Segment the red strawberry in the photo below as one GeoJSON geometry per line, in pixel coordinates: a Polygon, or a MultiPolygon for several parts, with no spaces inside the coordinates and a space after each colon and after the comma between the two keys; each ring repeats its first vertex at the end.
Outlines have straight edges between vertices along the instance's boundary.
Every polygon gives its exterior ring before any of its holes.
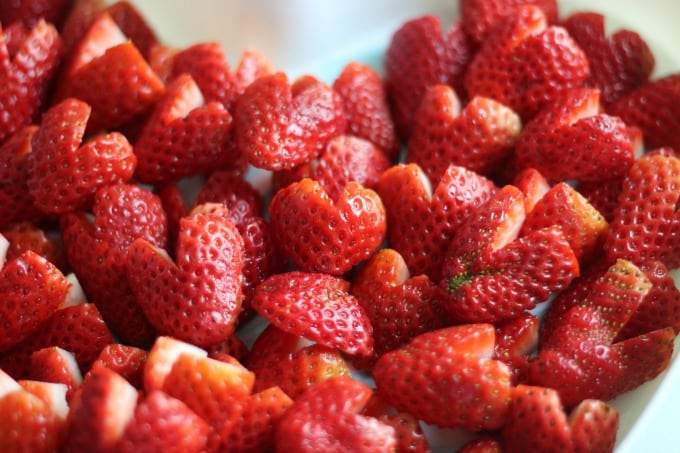
{"type": "Polygon", "coordinates": [[[373,344],[371,324],[365,312],[354,296],[349,294],[349,282],[326,274],[310,273],[294,271],[270,276],[256,288],[252,303],[253,308],[270,322],[286,332],[309,339],[325,346],[334,347],[350,354],[368,355],[372,352],[373,344]]]}
{"type": "Polygon", "coordinates": [[[147,21],[131,2],[123,0],[119,0],[109,6],[106,11],[116,23],[127,38],[131,40],[144,57],[148,59],[151,48],[159,42],[154,31],[147,21]]]}
{"type": "Polygon", "coordinates": [[[227,145],[230,135],[232,117],[220,102],[206,102],[192,77],[185,74],[177,78],[168,86],[167,91],[158,103],[135,144],[135,152],[139,159],[136,175],[141,181],[157,184],[163,184],[200,173],[206,173],[218,167],[227,167],[238,161],[238,157],[229,154],[227,145]]]}
{"type": "Polygon", "coordinates": [[[82,144],[82,140],[91,110],[87,104],[76,99],[70,98],[52,107],[43,115],[40,127],[32,137],[32,152],[28,154],[29,190],[36,204],[43,212],[61,214],[87,206],[98,189],[107,185],[129,180],[133,174],[137,161],[130,144],[122,134],[115,132],[95,137],[82,144]]]}
{"type": "Polygon", "coordinates": [[[51,263],[44,258],[31,251],[27,251],[18,257],[6,263],[0,271],[0,298],[3,302],[0,309],[0,317],[3,321],[0,325],[0,351],[5,351],[19,344],[41,329],[45,322],[51,317],[66,298],[69,290],[69,284],[62,273],[51,263]]]}
{"type": "Polygon", "coordinates": [[[65,270],[67,267],[63,250],[57,239],[44,230],[29,222],[20,222],[14,224],[3,230],[1,233],[10,243],[5,259],[9,261],[20,256],[26,251],[30,250],[43,257],[61,270],[65,270]]]}
{"type": "Polygon", "coordinates": [[[588,60],[583,52],[570,37],[565,29],[557,26],[547,26],[547,18],[541,9],[533,5],[520,5],[489,35],[478,52],[471,61],[465,74],[465,86],[468,97],[482,96],[492,98],[514,110],[525,120],[535,116],[544,106],[553,104],[557,95],[563,90],[583,86],[589,75],[588,60]]]}
{"type": "Polygon", "coordinates": [[[511,371],[503,362],[492,359],[495,337],[493,325],[488,324],[470,324],[451,327],[422,334],[400,349],[384,354],[375,365],[373,373],[379,395],[399,410],[405,411],[426,422],[444,427],[461,427],[474,431],[499,429],[504,423],[510,398],[511,380],[511,371]]]}
{"type": "Polygon", "coordinates": [[[144,239],[138,238],[129,246],[127,260],[128,280],[134,294],[149,320],[160,334],[174,336],[179,339],[189,341],[199,346],[211,346],[224,340],[233,333],[236,320],[241,308],[243,273],[243,241],[235,226],[228,219],[228,214],[222,205],[208,205],[197,206],[189,216],[181,220],[178,242],[174,261],[166,252],[144,239]]]}
{"type": "Polygon", "coordinates": [[[593,12],[578,12],[569,16],[562,24],[586,55],[589,61],[591,74],[588,85],[600,90],[602,94],[602,101],[604,105],[609,105],[622,96],[648,81],[655,65],[654,56],[644,40],[636,32],[625,29],[620,30],[607,37],[605,29],[605,15],[593,12]]]}
{"type": "Polygon", "coordinates": [[[428,87],[439,84],[451,84],[457,91],[462,85],[462,77],[472,53],[471,45],[459,22],[454,22],[448,31],[444,31],[439,17],[427,15],[406,21],[392,36],[385,54],[384,66],[385,74],[385,83],[397,132],[404,139],[409,136],[415,113],[428,87]]]}
{"type": "Polygon", "coordinates": [[[201,357],[207,357],[207,352],[201,348],[174,338],[165,336],[159,336],[149,351],[144,367],[143,375],[145,392],[149,393],[155,390],[162,390],[164,385],[165,380],[172,367],[180,355],[192,354],[201,357]]]}
{"type": "Polygon", "coordinates": [[[644,155],[637,160],[624,180],[622,191],[619,197],[619,204],[610,225],[604,248],[609,261],[613,261],[618,258],[629,259],[637,264],[649,260],[660,260],[670,269],[680,266],[680,241],[675,233],[679,225],[680,217],[677,208],[680,195],[677,188],[680,183],[680,160],[675,157],[658,155],[644,155]]]}
{"type": "Polygon", "coordinates": [[[0,4],[0,22],[7,25],[19,21],[26,25],[31,26],[43,19],[48,22],[55,24],[59,24],[71,6],[71,0],[17,0],[0,4]]]}
{"type": "Polygon", "coordinates": [[[494,437],[483,435],[479,437],[469,440],[458,449],[456,453],[503,453],[502,442],[494,437]]]}
{"type": "Polygon", "coordinates": [[[243,222],[252,217],[257,217],[263,214],[264,204],[263,197],[257,190],[250,181],[245,179],[237,173],[232,171],[216,171],[211,173],[201,188],[194,201],[194,205],[209,203],[223,203],[227,208],[232,221],[236,224],[243,222]]]}
{"type": "Polygon", "coordinates": [[[66,388],[65,397],[66,401],[70,401],[76,391],[82,383],[83,379],[82,374],[73,354],[59,347],[55,346],[37,350],[31,354],[30,363],[30,371],[29,376],[33,380],[64,384],[66,388]]]}
{"type": "Polygon", "coordinates": [[[254,391],[261,391],[274,386],[280,387],[290,398],[295,399],[309,387],[333,376],[350,376],[350,370],[347,364],[337,349],[317,344],[310,344],[309,340],[280,329],[273,324],[269,324],[256,339],[251,350],[246,363],[247,367],[257,375],[254,391]]]}
{"type": "Polygon", "coordinates": [[[513,383],[525,382],[528,369],[530,355],[535,352],[538,343],[539,335],[539,318],[531,313],[527,312],[514,319],[500,323],[495,327],[496,331],[495,358],[502,361],[511,368],[514,376],[513,383]]]}
{"type": "Polygon", "coordinates": [[[371,388],[349,377],[333,377],[311,387],[296,400],[280,419],[275,435],[276,451],[294,451],[303,453],[321,451],[347,451],[360,452],[389,451],[394,450],[396,442],[394,429],[372,417],[359,414],[373,393],[371,388]]]}
{"type": "Polygon", "coordinates": [[[444,85],[434,85],[427,89],[413,122],[412,130],[408,145],[406,160],[420,165],[431,180],[437,183],[451,163],[485,175],[493,174],[511,154],[522,127],[520,117],[509,108],[489,98],[474,97],[462,110],[456,94],[451,87],[444,85]]]}
{"type": "Polygon", "coordinates": [[[279,170],[296,166],[316,157],[323,149],[331,138],[344,132],[346,125],[340,96],[328,86],[319,81],[300,80],[291,86],[286,75],[282,72],[259,78],[246,88],[234,111],[235,146],[243,152],[254,166],[270,170],[279,170]]]}
{"type": "Polygon", "coordinates": [[[537,170],[533,168],[527,168],[518,172],[517,172],[513,179],[512,184],[513,185],[521,190],[524,196],[525,206],[525,211],[528,215],[538,202],[551,188],[550,184],[544,176],[537,170]]]}
{"type": "Polygon", "coordinates": [[[150,453],[160,451],[178,453],[198,453],[204,451],[206,445],[208,430],[207,423],[185,404],[161,391],[156,390],[148,394],[136,406],[133,417],[126,426],[124,431],[115,446],[115,451],[123,453],[150,453]]]}
{"type": "Polygon", "coordinates": [[[143,376],[148,354],[146,350],[134,347],[116,343],[105,346],[91,366],[90,374],[99,367],[106,367],[111,369],[124,378],[137,389],[143,389],[143,376]]]}
{"type": "Polygon", "coordinates": [[[528,4],[534,5],[540,8],[545,15],[548,23],[555,23],[558,18],[558,6],[556,0],[462,0],[460,3],[460,13],[464,31],[477,43],[483,43],[493,29],[500,23],[515,12],[521,5],[528,4]]]}
{"type": "Polygon", "coordinates": [[[381,245],[384,239],[386,227],[385,210],[378,194],[372,190],[365,188],[358,182],[349,182],[336,198],[331,198],[324,190],[318,182],[306,178],[301,181],[290,185],[276,193],[269,206],[271,227],[278,247],[300,270],[310,272],[321,272],[337,275],[341,275],[372,255],[381,245]]]}
{"type": "Polygon", "coordinates": [[[246,345],[244,341],[235,335],[232,335],[222,342],[209,348],[207,351],[209,357],[221,360],[226,356],[230,356],[232,357],[241,363],[245,363],[250,353],[248,345],[246,345]]]}
{"type": "MultiPolygon", "coordinates": [[[[8,49],[2,29],[0,29],[0,37],[4,38],[0,46],[0,84],[4,87],[0,93],[0,144],[2,143],[23,127],[36,121],[46,101],[51,84],[60,64],[62,53],[62,43],[58,32],[53,25],[47,23],[43,20],[39,20],[33,27],[13,53],[8,49]]],[[[10,23],[2,21],[3,26],[10,23]]],[[[6,6],[8,2],[2,2],[6,6]]]]}
{"type": "Polygon", "coordinates": [[[354,278],[350,291],[367,313],[373,329],[374,353],[376,358],[386,352],[400,347],[418,335],[444,326],[446,320],[441,303],[442,295],[438,286],[425,275],[411,276],[404,260],[400,254],[392,249],[382,249],[365,264],[354,278]]]}
{"type": "Polygon", "coordinates": [[[401,253],[412,275],[426,274],[434,281],[438,281],[441,276],[441,268],[446,250],[457,229],[473,211],[477,207],[483,204],[498,190],[492,181],[476,173],[459,166],[450,166],[434,189],[426,175],[417,164],[398,164],[382,174],[377,190],[385,206],[387,222],[387,237],[390,247],[401,253]]]}
{"type": "Polygon", "coordinates": [[[524,167],[532,167],[540,171],[548,180],[600,180],[603,174],[613,178],[626,174],[635,159],[635,151],[627,125],[619,118],[600,113],[599,91],[585,88],[565,91],[554,96],[555,103],[554,107],[547,107],[527,124],[520,135],[516,148],[516,154],[519,164],[524,167]]]}
{"type": "Polygon", "coordinates": [[[464,322],[495,322],[516,317],[548,298],[551,293],[565,288],[579,273],[579,263],[560,228],[555,226],[534,231],[528,235],[517,238],[525,216],[522,192],[513,186],[505,186],[483,205],[475,210],[459,228],[451,243],[444,261],[442,287],[449,293],[444,303],[453,319],[464,322]]]}
{"type": "Polygon", "coordinates": [[[680,149],[680,91],[680,74],[672,74],[665,77],[645,83],[620,98],[606,109],[609,113],[620,117],[628,124],[640,128],[643,134],[645,145],[649,148],[668,146],[677,150],[680,149]]]}
{"type": "Polygon", "coordinates": [[[585,400],[569,414],[565,413],[558,393],[553,389],[534,386],[522,385],[513,388],[508,420],[502,430],[503,447],[506,452],[547,451],[597,452],[608,452],[613,450],[619,423],[619,415],[615,408],[602,401],[594,400],[585,400]]]}
{"type": "Polygon", "coordinates": [[[333,82],[333,88],[341,97],[345,116],[347,120],[347,133],[366,140],[372,143],[382,151],[391,162],[399,156],[400,144],[390,113],[387,96],[387,91],[380,74],[369,65],[357,62],[349,62],[333,82]]]}
{"type": "Polygon", "coordinates": [[[278,67],[264,55],[256,49],[249,48],[245,48],[242,53],[237,67],[234,73],[234,80],[239,96],[240,96],[251,83],[261,77],[274,74],[279,71],[278,67]]]}
{"type": "Polygon", "coordinates": [[[624,177],[619,177],[603,180],[581,181],[576,187],[577,191],[599,212],[607,222],[613,221],[614,213],[618,206],[618,197],[621,191],[624,177]]]}
{"type": "Polygon", "coordinates": [[[316,180],[331,198],[338,198],[346,184],[352,181],[358,182],[367,188],[373,189],[377,185],[381,174],[391,165],[383,152],[370,142],[354,136],[346,135],[338,135],[329,141],[326,147],[320,156],[306,163],[288,170],[282,170],[274,173],[272,183],[274,192],[306,177],[316,180]]]}
{"type": "MultiPolygon", "coordinates": [[[[66,397],[67,393],[67,388],[64,384],[33,380],[21,380],[17,381],[21,388],[31,393],[36,396],[46,404],[49,410],[53,412],[60,422],[65,422],[67,419],[69,408],[66,397]]],[[[65,423],[60,427],[65,429],[65,423]]],[[[60,428],[60,435],[64,433],[60,428]]]]}
{"type": "Polygon", "coordinates": [[[93,21],[106,6],[104,0],[73,0],[72,6],[68,12],[61,26],[61,33],[67,55],[71,54],[73,50],[85,34],[93,21]]]}

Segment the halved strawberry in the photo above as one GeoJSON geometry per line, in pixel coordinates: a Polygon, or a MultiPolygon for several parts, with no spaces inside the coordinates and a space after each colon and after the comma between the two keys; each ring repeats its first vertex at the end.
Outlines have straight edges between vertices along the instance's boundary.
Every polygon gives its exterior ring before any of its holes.
{"type": "Polygon", "coordinates": [[[518,171],[513,178],[512,183],[514,186],[521,190],[524,196],[525,206],[525,211],[528,215],[539,201],[551,188],[549,181],[536,169],[531,167],[518,171]]]}
{"type": "Polygon", "coordinates": [[[2,230],[1,233],[10,243],[5,259],[9,261],[20,256],[26,251],[30,250],[43,257],[65,273],[68,267],[62,246],[58,239],[53,235],[51,231],[47,231],[30,222],[25,221],[12,224],[7,228],[2,230]]]}
{"type": "Polygon", "coordinates": [[[520,383],[525,381],[527,373],[530,356],[536,351],[539,339],[539,318],[530,312],[526,312],[516,318],[506,321],[500,323],[495,326],[496,332],[496,340],[494,352],[495,358],[504,362],[510,367],[513,373],[513,383],[520,383]]]}
{"type": "Polygon", "coordinates": [[[344,132],[346,127],[340,96],[330,87],[317,80],[302,79],[291,86],[285,73],[281,72],[261,77],[248,86],[234,109],[234,137],[236,148],[242,151],[254,166],[270,170],[278,170],[299,165],[317,156],[323,149],[331,138],[344,132]]]}
{"type": "Polygon", "coordinates": [[[29,376],[32,380],[64,384],[66,388],[65,397],[66,401],[70,401],[76,391],[82,383],[83,379],[82,374],[73,354],[66,350],[57,346],[40,349],[31,354],[29,376]]]}
{"type": "Polygon", "coordinates": [[[494,352],[495,332],[491,324],[469,324],[441,329],[417,336],[404,347],[382,355],[373,369],[378,394],[397,409],[410,413],[423,421],[443,427],[461,427],[474,431],[499,429],[505,421],[510,400],[511,380],[511,371],[505,364],[492,358],[494,352]]]}
{"type": "Polygon", "coordinates": [[[238,225],[241,222],[253,217],[260,217],[264,212],[264,201],[262,196],[252,183],[236,172],[225,170],[218,170],[211,173],[201,187],[194,201],[194,205],[209,203],[221,203],[225,205],[233,222],[238,225]]]}
{"type": "Polygon", "coordinates": [[[111,369],[124,378],[137,389],[143,389],[143,384],[144,372],[148,355],[146,350],[131,346],[117,343],[105,346],[92,364],[89,374],[99,367],[106,367],[111,369]]]}
{"type": "Polygon", "coordinates": [[[192,354],[201,357],[207,357],[207,351],[196,346],[168,336],[159,336],[149,351],[144,367],[143,376],[143,383],[145,392],[149,393],[155,390],[162,390],[164,385],[165,380],[172,367],[180,355],[192,354]]]}
{"type": "Polygon", "coordinates": [[[131,2],[124,0],[117,0],[105,10],[117,24],[125,36],[132,41],[146,59],[148,59],[151,48],[159,42],[155,32],[144,16],[140,12],[131,2]]]}
{"type": "Polygon", "coordinates": [[[406,161],[418,163],[432,181],[437,183],[450,164],[461,166],[484,175],[489,175],[497,171],[499,167],[511,154],[522,127],[520,117],[509,108],[490,98],[475,97],[461,109],[460,103],[456,94],[449,85],[434,85],[427,90],[414,118],[406,156],[406,161]]]}
{"type": "MultiPolygon", "coordinates": [[[[60,422],[66,422],[68,414],[70,408],[66,398],[67,394],[67,388],[65,384],[34,380],[19,380],[18,383],[22,388],[36,396],[45,403],[50,411],[57,417],[60,422]]],[[[65,423],[61,426],[65,428],[65,423]]]]}
{"type": "Polygon", "coordinates": [[[203,347],[214,345],[224,340],[232,334],[240,311],[243,280],[243,240],[231,221],[223,205],[198,205],[190,215],[181,220],[178,242],[174,260],[163,250],[143,238],[136,239],[129,247],[126,262],[128,278],[132,291],[147,317],[160,334],[174,336],[203,347]]]}

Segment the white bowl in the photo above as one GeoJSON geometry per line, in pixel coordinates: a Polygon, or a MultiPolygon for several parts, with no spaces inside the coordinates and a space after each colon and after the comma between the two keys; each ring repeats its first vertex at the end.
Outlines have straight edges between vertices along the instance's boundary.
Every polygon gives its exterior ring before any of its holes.
{"type": "MultiPolygon", "coordinates": [[[[427,13],[436,13],[446,24],[456,17],[456,0],[344,0],[340,2],[317,0],[199,0],[190,2],[181,0],[136,0],[135,4],[155,29],[163,42],[180,47],[202,41],[220,41],[234,65],[245,47],[257,48],[292,77],[305,73],[313,74],[328,82],[332,81],[348,60],[361,60],[380,67],[382,54],[392,34],[405,20],[427,13]]],[[[674,358],[670,368],[656,379],[612,401],[621,415],[616,451],[620,453],[655,452],[680,452],[680,438],[676,418],[680,404],[680,362],[677,351],[680,343],[677,338],[674,358]]],[[[560,13],[562,17],[576,10],[593,10],[606,14],[608,29],[613,30],[623,26],[637,31],[647,40],[657,59],[655,77],[680,71],[680,54],[677,50],[680,34],[677,21],[680,16],[680,0],[561,0],[560,13]]],[[[434,449],[452,451],[455,434],[428,429],[434,449]]]]}

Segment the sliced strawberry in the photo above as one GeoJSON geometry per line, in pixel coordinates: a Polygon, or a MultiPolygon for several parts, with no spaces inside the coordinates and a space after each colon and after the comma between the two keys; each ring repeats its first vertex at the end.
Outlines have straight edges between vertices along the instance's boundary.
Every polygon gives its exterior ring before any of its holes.
{"type": "Polygon", "coordinates": [[[517,172],[513,179],[512,184],[513,185],[521,190],[524,196],[525,206],[525,211],[528,215],[542,197],[551,189],[550,183],[547,180],[539,171],[534,168],[527,168],[518,172],[517,172]]]}
{"type": "Polygon", "coordinates": [[[492,358],[495,338],[494,327],[489,324],[471,324],[436,330],[416,337],[404,347],[384,354],[375,365],[373,373],[379,395],[396,408],[412,414],[423,421],[443,427],[461,427],[474,431],[499,429],[505,421],[510,395],[511,371],[505,364],[492,358]]]}
{"type": "Polygon", "coordinates": [[[548,26],[546,16],[538,6],[525,4],[518,7],[491,32],[479,51],[473,58],[465,74],[465,86],[468,97],[482,96],[494,99],[517,112],[525,121],[535,116],[542,107],[552,104],[557,96],[562,90],[583,86],[589,75],[589,69],[587,57],[564,28],[556,26],[548,26]]]}
{"type": "Polygon", "coordinates": [[[332,198],[326,193],[319,183],[311,179],[306,178],[301,181],[290,185],[276,193],[269,206],[271,227],[278,247],[300,270],[308,272],[321,272],[337,275],[341,275],[371,256],[381,245],[385,237],[386,225],[385,210],[378,194],[372,190],[365,188],[358,182],[349,182],[337,198],[332,198]]]}
{"type": "Polygon", "coordinates": [[[508,420],[502,430],[502,435],[504,451],[511,452],[544,451],[604,452],[613,450],[619,423],[619,415],[615,408],[599,400],[585,400],[569,414],[565,413],[559,394],[555,390],[536,386],[521,385],[513,388],[508,420]]]}
{"type": "MultiPolygon", "coordinates": [[[[48,91],[59,66],[62,55],[62,43],[58,32],[55,27],[40,19],[25,37],[14,53],[9,53],[3,32],[0,28],[0,37],[4,38],[0,46],[0,84],[4,87],[0,93],[0,143],[2,143],[23,127],[36,121],[47,99],[48,91]]],[[[10,23],[2,21],[3,25],[10,23]]],[[[7,1],[2,3],[7,6],[7,1]]]]}
{"type": "Polygon", "coordinates": [[[124,35],[134,43],[144,57],[148,59],[151,48],[159,42],[155,32],[147,21],[137,8],[131,2],[123,0],[119,0],[109,6],[106,11],[120,28],[124,35]]]}
{"type": "Polygon", "coordinates": [[[613,221],[614,213],[618,206],[618,197],[622,189],[622,185],[624,177],[610,178],[603,180],[581,181],[576,187],[577,191],[599,212],[607,222],[613,221]]]}
{"type": "Polygon", "coordinates": [[[389,109],[386,87],[380,74],[369,65],[357,62],[349,62],[333,82],[333,88],[341,97],[345,116],[347,120],[347,133],[366,140],[372,143],[382,151],[390,161],[394,161],[398,156],[400,144],[389,109]]]}
{"type": "Polygon", "coordinates": [[[191,354],[202,357],[206,357],[208,352],[196,346],[171,337],[163,336],[159,336],[149,351],[146,362],[144,366],[144,390],[149,393],[155,390],[162,390],[164,385],[165,380],[172,367],[180,355],[184,355],[191,354]]]}
{"type": "Polygon", "coordinates": [[[64,384],[66,388],[65,397],[66,401],[70,401],[76,391],[82,383],[83,379],[82,374],[73,354],[59,347],[55,346],[37,350],[31,354],[29,375],[32,380],[64,384]]]}
{"type": "Polygon", "coordinates": [[[144,372],[148,354],[146,350],[131,346],[116,343],[108,345],[104,347],[97,358],[93,363],[89,372],[91,374],[99,367],[106,367],[111,369],[124,378],[137,389],[143,389],[143,384],[144,372]]]}
{"type": "Polygon", "coordinates": [[[223,360],[225,356],[229,356],[241,363],[245,363],[250,353],[248,345],[244,344],[246,343],[234,334],[222,342],[209,348],[207,352],[209,357],[219,360],[223,360]]]}
{"type": "Polygon", "coordinates": [[[395,448],[396,441],[394,429],[372,417],[360,414],[373,392],[371,388],[349,377],[333,377],[312,387],[299,397],[280,419],[275,435],[276,451],[316,452],[321,449],[331,451],[349,451],[360,452],[389,451],[395,448]]]}
{"type": "Polygon", "coordinates": [[[115,451],[123,453],[150,453],[159,451],[170,452],[198,453],[204,451],[207,442],[208,428],[207,423],[181,401],[168,395],[162,391],[156,390],[148,394],[136,406],[133,417],[126,426],[124,431],[115,446],[115,451]]]}
{"type": "Polygon", "coordinates": [[[73,50],[79,43],[93,21],[106,6],[104,0],[73,0],[73,3],[61,26],[61,32],[67,56],[71,54],[73,50]]]}
{"type": "Polygon", "coordinates": [[[265,318],[278,327],[286,332],[309,339],[325,346],[334,347],[350,354],[370,355],[373,347],[372,331],[369,319],[355,297],[349,294],[349,282],[326,274],[293,271],[270,276],[257,287],[252,302],[252,307],[265,318]]]}
{"type": "Polygon", "coordinates": [[[59,24],[71,6],[71,0],[17,0],[0,4],[0,22],[8,25],[15,22],[21,22],[26,25],[31,26],[43,19],[48,22],[55,24],[59,24]]]}
{"type": "Polygon", "coordinates": [[[501,453],[504,451],[500,440],[492,436],[482,435],[482,436],[469,440],[458,449],[456,453],[501,453]]]}
{"type": "MultiPolygon", "coordinates": [[[[22,388],[36,396],[45,403],[49,410],[57,417],[59,421],[64,422],[68,419],[69,406],[66,398],[67,394],[67,388],[65,384],[33,380],[19,380],[18,383],[22,388]]],[[[66,424],[61,425],[64,429],[66,424]]]]}
{"type": "Polygon", "coordinates": [[[10,243],[5,259],[9,261],[20,256],[26,251],[30,250],[41,256],[53,264],[59,269],[63,271],[67,269],[66,259],[61,245],[55,236],[30,222],[20,222],[13,224],[7,228],[2,230],[1,233],[10,243]]]}
{"type": "Polygon", "coordinates": [[[495,358],[502,361],[511,368],[513,375],[513,383],[520,383],[525,381],[528,369],[530,355],[536,351],[539,338],[539,318],[531,313],[527,312],[514,319],[502,322],[496,325],[496,341],[494,354],[495,358]]]}
{"type": "Polygon", "coordinates": [[[197,195],[194,204],[197,205],[205,203],[221,203],[225,205],[233,222],[237,224],[251,217],[261,216],[264,211],[264,201],[262,196],[253,185],[252,183],[233,171],[223,171],[212,172],[201,187],[200,191],[197,195]]]}
{"type": "Polygon", "coordinates": [[[290,398],[295,399],[308,388],[332,376],[350,376],[350,368],[337,349],[332,348],[318,344],[309,344],[310,340],[284,331],[270,323],[256,339],[251,350],[246,363],[247,367],[257,375],[254,391],[261,391],[274,386],[281,388],[290,398]]]}
{"type": "Polygon", "coordinates": [[[397,132],[404,139],[409,137],[415,113],[428,87],[438,84],[452,84],[458,93],[462,84],[462,77],[472,53],[471,45],[459,22],[454,22],[448,31],[444,31],[440,20],[437,16],[425,15],[407,21],[392,35],[384,59],[385,83],[397,132]]]}
{"type": "Polygon", "coordinates": [[[332,137],[344,132],[346,125],[340,97],[333,89],[319,81],[308,83],[304,80],[290,85],[287,77],[283,72],[261,77],[248,86],[234,109],[234,138],[236,146],[246,155],[250,163],[257,167],[272,170],[278,170],[299,165],[317,156],[332,137]]]}
{"type": "Polygon", "coordinates": [[[449,85],[432,85],[425,93],[413,121],[411,135],[409,139],[406,160],[419,164],[431,180],[436,184],[451,164],[462,166],[484,175],[492,175],[511,154],[522,127],[520,117],[509,108],[489,98],[475,97],[462,108],[456,94],[449,85]]]}

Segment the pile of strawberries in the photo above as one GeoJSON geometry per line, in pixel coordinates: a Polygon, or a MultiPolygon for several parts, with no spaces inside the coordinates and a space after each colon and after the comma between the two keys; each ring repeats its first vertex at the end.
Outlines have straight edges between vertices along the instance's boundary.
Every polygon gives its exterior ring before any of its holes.
{"type": "Polygon", "coordinates": [[[422,423],[468,431],[472,440],[458,451],[612,451],[620,415],[606,402],[658,376],[669,366],[680,325],[680,294],[669,272],[680,265],[680,73],[652,79],[655,58],[641,36],[627,29],[605,36],[603,15],[587,11],[560,18],[555,0],[459,0],[460,19],[446,27],[434,15],[412,19],[395,30],[380,69],[350,61],[330,85],[310,74],[293,80],[257,51],[247,50],[233,71],[220,44],[205,41],[182,49],[164,45],[134,7],[123,0],[110,6],[99,0],[20,0],[0,2],[0,451],[65,452],[321,452],[430,451],[422,423]],[[246,178],[253,167],[271,175],[271,191],[263,195],[246,178]],[[264,319],[267,325],[251,345],[240,338],[264,319]]]}

